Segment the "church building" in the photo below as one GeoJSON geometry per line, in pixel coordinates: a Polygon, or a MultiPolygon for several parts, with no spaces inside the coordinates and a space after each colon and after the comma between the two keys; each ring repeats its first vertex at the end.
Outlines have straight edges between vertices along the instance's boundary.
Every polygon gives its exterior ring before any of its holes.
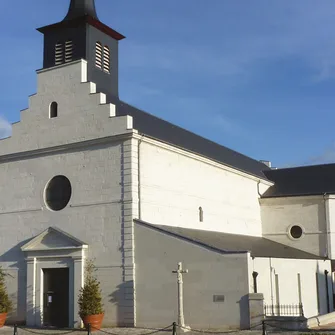
{"type": "Polygon", "coordinates": [[[332,266],[335,255],[335,164],[273,170],[270,163],[253,159],[204,138],[121,101],[118,88],[118,49],[125,37],[99,20],[94,0],[71,0],[69,11],[62,21],[37,29],[44,35],[43,66],[37,73],[37,91],[29,99],[28,108],[21,111],[20,121],[13,125],[12,136],[0,141],[0,264],[8,274],[8,290],[14,305],[9,321],[30,326],[81,327],[81,320],[78,314],[78,294],[85,281],[85,260],[94,260],[101,286],[105,311],[104,326],[164,327],[178,321],[176,268],[179,261],[188,272],[183,275],[185,323],[192,328],[231,329],[248,329],[263,317],[299,317],[307,321],[334,312],[332,266]],[[284,310],[287,305],[293,306],[291,310],[284,310]]]}

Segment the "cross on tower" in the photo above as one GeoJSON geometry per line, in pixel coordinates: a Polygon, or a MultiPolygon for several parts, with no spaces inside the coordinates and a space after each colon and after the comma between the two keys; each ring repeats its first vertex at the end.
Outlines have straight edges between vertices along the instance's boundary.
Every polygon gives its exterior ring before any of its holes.
{"type": "Polygon", "coordinates": [[[184,329],[181,330],[186,330],[184,318],[183,307],[183,274],[188,273],[188,270],[186,269],[184,270],[182,266],[182,262],[180,262],[179,261],[177,270],[173,270],[172,273],[176,273],[177,274],[178,292],[178,325],[184,328],[184,329]]]}

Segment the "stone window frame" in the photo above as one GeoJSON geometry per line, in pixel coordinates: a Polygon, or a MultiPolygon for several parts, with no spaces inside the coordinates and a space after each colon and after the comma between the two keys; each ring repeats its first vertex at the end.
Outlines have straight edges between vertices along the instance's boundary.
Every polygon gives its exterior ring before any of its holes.
{"type": "Polygon", "coordinates": [[[300,224],[295,223],[293,224],[292,224],[288,227],[287,232],[288,237],[293,241],[300,241],[303,237],[304,239],[305,233],[305,231],[304,227],[300,224]],[[302,233],[300,237],[296,238],[292,236],[291,231],[293,227],[296,227],[294,226],[300,227],[302,231],[302,233]]]}

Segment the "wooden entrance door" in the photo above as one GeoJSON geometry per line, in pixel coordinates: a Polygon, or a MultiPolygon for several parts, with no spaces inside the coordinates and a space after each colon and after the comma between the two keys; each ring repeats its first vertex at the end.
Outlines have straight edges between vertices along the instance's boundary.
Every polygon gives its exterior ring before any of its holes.
{"type": "Polygon", "coordinates": [[[43,269],[44,277],[44,294],[43,317],[43,324],[44,326],[60,328],[69,327],[69,268],[60,268],[58,269],[43,269]]]}

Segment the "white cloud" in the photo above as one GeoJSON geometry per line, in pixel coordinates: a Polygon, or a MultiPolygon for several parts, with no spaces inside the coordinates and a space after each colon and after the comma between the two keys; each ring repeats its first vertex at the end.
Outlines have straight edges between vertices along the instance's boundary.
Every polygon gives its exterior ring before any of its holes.
{"type": "Polygon", "coordinates": [[[12,132],[12,125],[6,120],[2,117],[0,115],[0,137],[1,139],[4,138],[11,136],[12,132]]]}
{"type": "MultiPolygon", "coordinates": [[[[335,76],[335,2],[330,1],[316,2],[312,0],[280,1],[266,1],[261,0],[244,7],[237,3],[230,3],[237,19],[232,21],[227,13],[222,13],[222,19],[220,25],[216,27],[215,22],[207,27],[210,37],[210,43],[200,38],[188,41],[177,37],[170,43],[164,39],[164,42],[146,42],[139,44],[125,44],[123,58],[126,67],[142,67],[152,69],[157,68],[170,71],[200,73],[208,75],[241,76],[251,75],[256,66],[265,61],[273,62],[288,59],[297,60],[309,69],[311,80],[324,80],[335,76]]],[[[212,16],[215,17],[214,6],[212,16]]],[[[194,29],[200,29],[197,25],[194,29]]],[[[189,23],[185,22],[185,27],[189,23]]],[[[193,35],[197,34],[196,30],[193,35]]]]}
{"type": "Polygon", "coordinates": [[[332,145],[327,148],[319,155],[314,156],[308,159],[303,165],[309,165],[314,164],[312,165],[318,164],[322,164],[335,163],[335,143],[332,144],[332,145]]]}

